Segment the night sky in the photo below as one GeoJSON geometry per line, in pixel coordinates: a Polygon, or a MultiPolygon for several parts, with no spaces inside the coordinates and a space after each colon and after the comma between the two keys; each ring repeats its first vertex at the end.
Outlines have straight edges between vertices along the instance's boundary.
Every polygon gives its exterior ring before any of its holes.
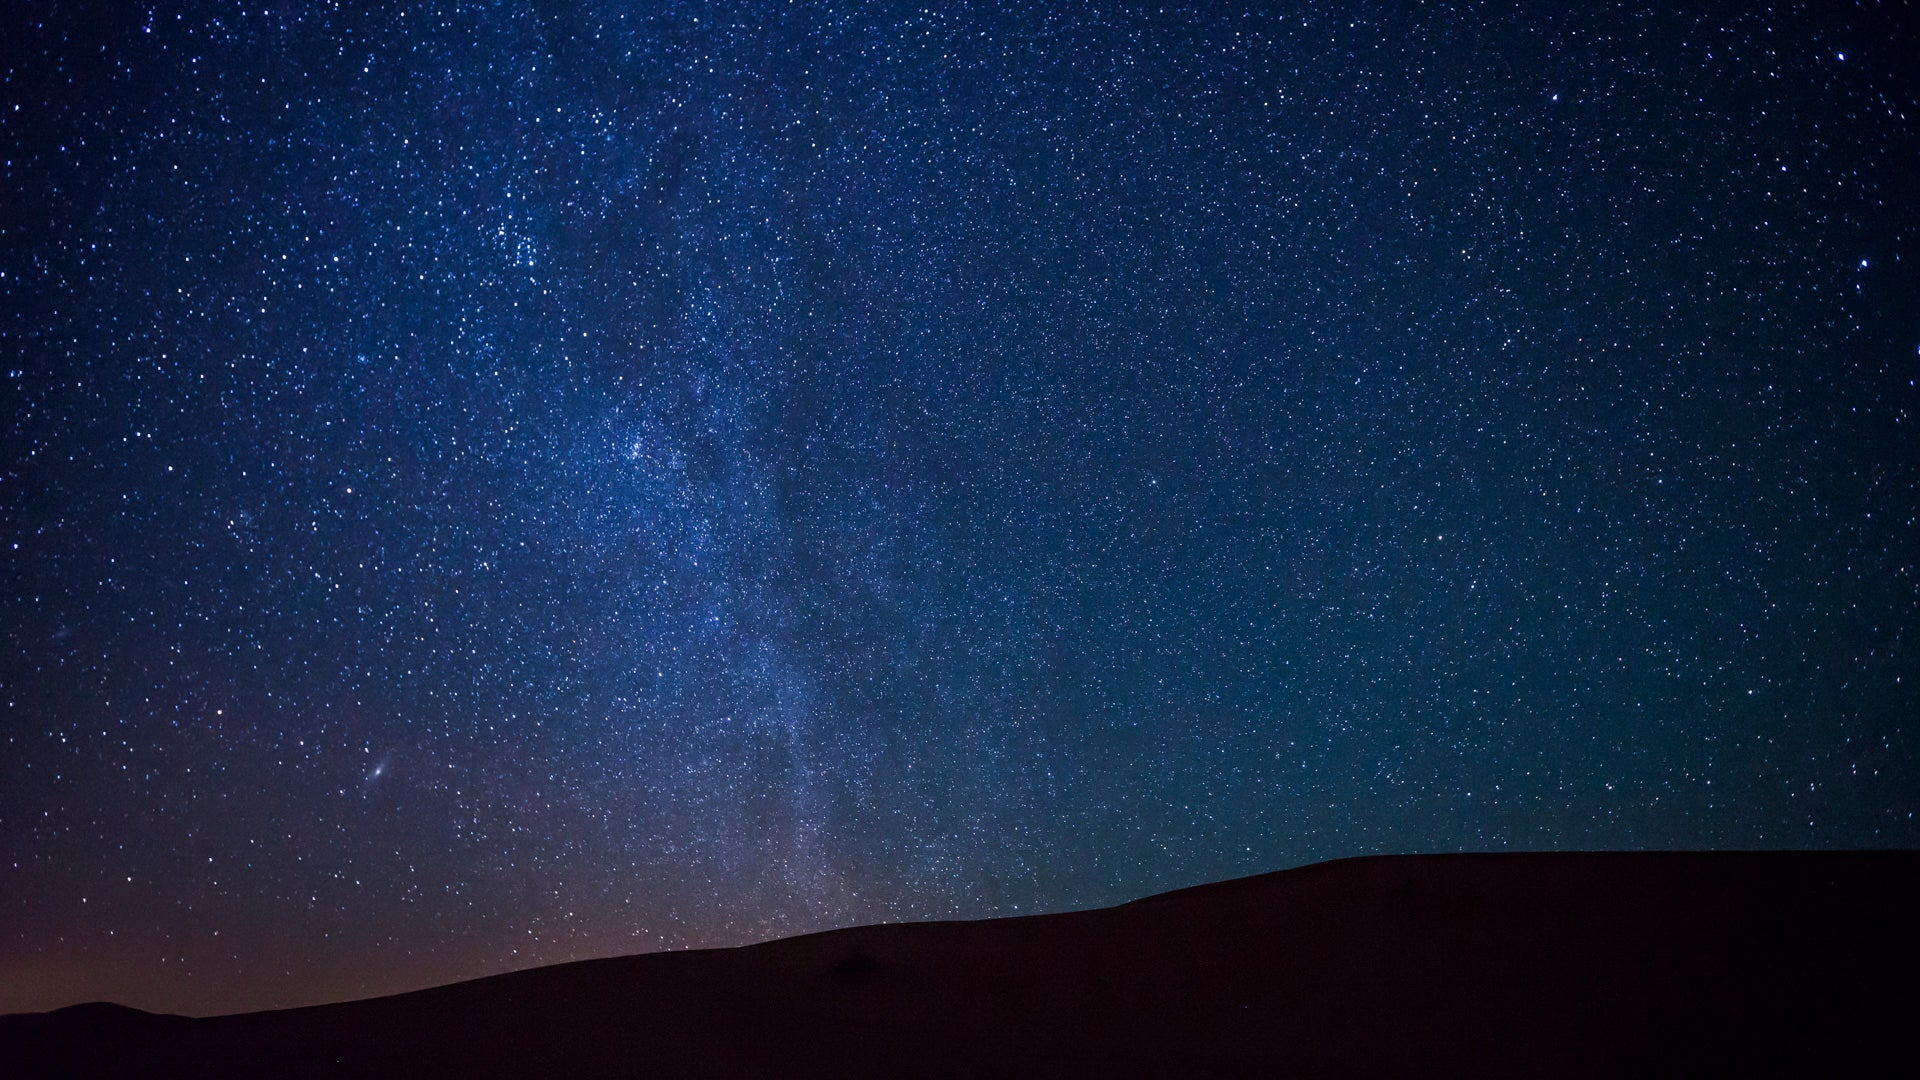
{"type": "Polygon", "coordinates": [[[194,1013],[313,1003],[600,955],[747,942],[850,924],[1065,910],[1346,855],[1474,849],[1920,847],[1920,18],[1910,4],[1569,5],[1349,3],[1178,6],[429,3],[82,4],[21,0],[0,22],[0,1012],[99,999],[194,1013]]]}

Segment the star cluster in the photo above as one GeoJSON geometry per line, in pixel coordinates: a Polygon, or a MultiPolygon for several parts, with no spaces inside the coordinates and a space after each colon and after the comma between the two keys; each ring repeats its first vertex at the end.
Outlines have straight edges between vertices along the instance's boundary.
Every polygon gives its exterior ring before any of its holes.
{"type": "Polygon", "coordinates": [[[847,924],[1053,911],[1344,855],[1453,849],[1916,846],[1920,310],[1920,35],[1904,5],[1548,5],[272,4],[15,4],[0,41],[0,1012],[103,998],[187,1013],[312,1003],[596,955],[735,943],[847,924]]]}

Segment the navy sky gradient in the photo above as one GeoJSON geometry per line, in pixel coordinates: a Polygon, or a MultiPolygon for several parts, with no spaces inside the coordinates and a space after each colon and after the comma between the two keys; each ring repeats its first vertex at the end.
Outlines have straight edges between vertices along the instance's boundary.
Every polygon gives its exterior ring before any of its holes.
{"type": "Polygon", "coordinates": [[[1061,910],[1345,855],[1469,849],[1920,846],[1920,451],[1920,34],[1911,4],[1210,4],[1206,5],[25,3],[0,18],[0,1012],[100,999],[194,1014],[349,998],[587,956],[746,942],[846,924],[1061,910]]]}

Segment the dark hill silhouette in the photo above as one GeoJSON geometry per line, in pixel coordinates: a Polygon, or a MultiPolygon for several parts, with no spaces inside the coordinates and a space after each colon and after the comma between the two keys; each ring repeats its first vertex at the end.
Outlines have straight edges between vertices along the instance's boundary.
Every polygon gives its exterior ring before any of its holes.
{"type": "Polygon", "coordinates": [[[1108,909],[1014,919],[860,927],[735,949],[641,955],[536,969],[380,999],[206,1019],[159,1016],[103,1004],[0,1019],[0,1070],[28,1076],[443,1077],[777,1076],[781,1077],[1782,1075],[1856,1072],[1878,1059],[1910,1072],[1920,948],[1920,853],[1625,853],[1410,856],[1353,859],[1174,892],[1108,909]]]}

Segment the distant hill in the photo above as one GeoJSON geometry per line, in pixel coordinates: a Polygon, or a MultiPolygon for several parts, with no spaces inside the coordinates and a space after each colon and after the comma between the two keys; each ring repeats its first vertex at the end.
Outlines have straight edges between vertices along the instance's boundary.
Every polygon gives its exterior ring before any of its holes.
{"type": "Polygon", "coordinates": [[[0,1018],[0,1072],[19,1076],[450,1077],[1570,1076],[1817,1075],[1860,1071],[1879,1055],[1912,1072],[1920,947],[1920,853],[1554,853],[1384,857],[1346,860],[1174,892],[1108,909],[1027,918],[853,928],[734,949],[654,954],[559,965],[374,1000],[205,1019],[158,1016],[106,1004],[0,1018]]]}

